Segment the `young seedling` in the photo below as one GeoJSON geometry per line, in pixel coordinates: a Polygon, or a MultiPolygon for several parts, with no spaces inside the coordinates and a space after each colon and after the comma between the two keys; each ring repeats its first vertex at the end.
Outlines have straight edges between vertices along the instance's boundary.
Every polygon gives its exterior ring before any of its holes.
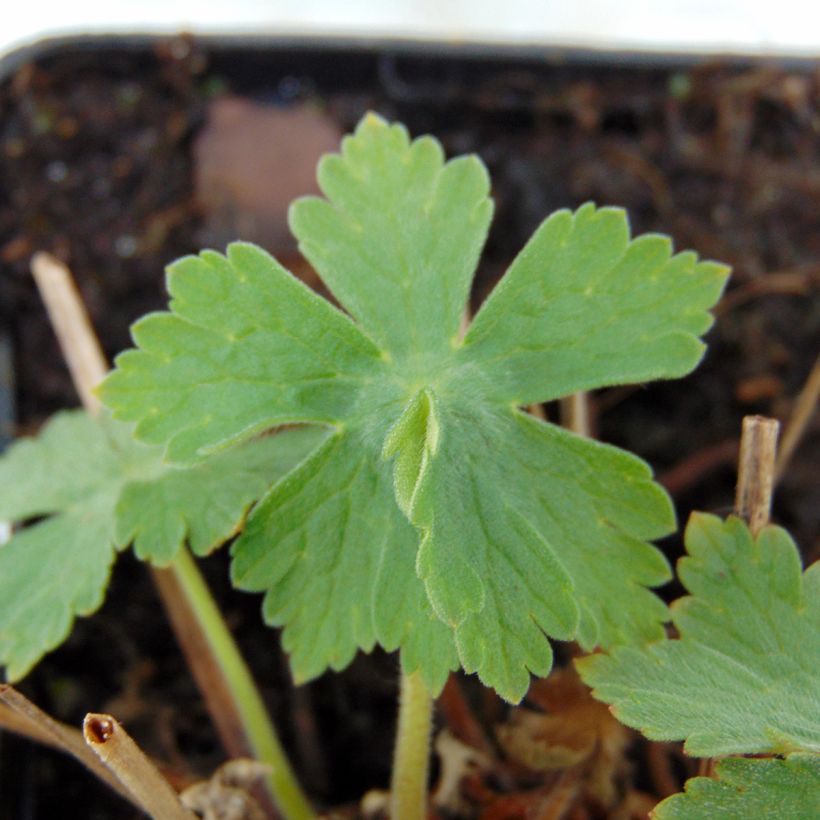
{"type": "MultiPolygon", "coordinates": [[[[281,627],[297,683],[347,665],[358,649],[400,649],[404,701],[398,744],[393,816],[421,817],[430,701],[459,664],[511,702],[521,700],[532,674],[547,675],[553,662],[548,637],[577,640],[586,649],[662,638],[667,607],[648,589],[669,579],[669,565],[649,541],[675,529],[672,505],[644,462],[627,452],[586,439],[527,414],[521,408],[603,386],[683,376],[697,365],[727,269],[688,252],[673,255],[669,239],[655,234],[632,239],[623,211],[591,205],[555,213],[540,226],[463,335],[459,327],[492,212],[487,171],[475,156],[445,162],[440,144],[428,136],[411,142],[405,129],[370,114],[318,170],[324,198],[300,199],[291,209],[291,226],[304,253],[343,308],[339,310],[304,286],[262,250],[245,243],[183,259],[169,267],[170,311],[142,318],[132,329],[137,348],[121,355],[99,394],[119,421],[135,423],[134,434],[174,465],[155,463],[185,484],[215,458],[244,460],[260,449],[258,434],[278,426],[302,424],[314,448],[268,488],[232,548],[234,585],[265,594],[264,619],[281,627]]],[[[118,545],[137,532],[122,524],[118,545]]]]}
{"type": "Polygon", "coordinates": [[[311,292],[264,252],[246,243],[180,260],[168,270],[171,312],[147,317],[133,327],[138,350],[123,353],[100,394],[119,419],[136,422],[136,436],[165,448],[168,459],[190,464],[279,424],[320,425],[325,438],[315,452],[278,483],[255,508],[233,550],[233,581],[239,588],[265,592],[264,615],[269,624],[281,626],[297,682],[348,665],[357,649],[400,648],[402,669],[435,694],[458,663],[512,702],[522,698],[532,673],[547,675],[552,663],[547,636],[578,640],[585,648],[660,638],[666,608],[646,587],[668,580],[668,564],[648,541],[675,528],[671,504],[642,461],[620,450],[575,436],[518,409],[585,389],[683,375],[696,366],[704,349],[699,340],[726,279],[726,268],[685,253],[673,256],[668,238],[650,234],[631,241],[624,212],[591,206],[556,213],[543,223],[461,338],[459,325],[492,212],[486,168],[473,156],[445,162],[440,145],[428,136],[411,142],[404,128],[368,114],[341,150],[320,163],[319,182],[326,197],[295,202],[290,223],[302,250],[347,314],[311,292]]]}

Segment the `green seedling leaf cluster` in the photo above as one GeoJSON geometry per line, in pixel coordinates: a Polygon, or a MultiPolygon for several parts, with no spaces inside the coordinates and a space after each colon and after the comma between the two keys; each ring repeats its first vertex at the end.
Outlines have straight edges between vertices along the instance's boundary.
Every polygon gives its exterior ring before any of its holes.
{"type": "Polygon", "coordinates": [[[132,543],[137,556],[158,566],[168,566],[186,540],[196,555],[206,555],[236,533],[250,505],[280,476],[300,461],[322,438],[321,430],[311,429],[285,432],[253,441],[182,470],[162,461],[162,448],[147,446],[134,440],[131,426],[105,418],[97,420],[78,410],[58,413],[45,427],[38,438],[18,441],[0,460],[0,520],[29,525],[18,530],[9,543],[0,546],[0,662],[11,682],[24,676],[43,655],[61,643],[69,633],[75,616],[93,613],[102,603],[116,553],[132,543]]]}
{"type": "Polygon", "coordinates": [[[323,158],[318,175],[323,196],[298,200],[289,218],[300,247],[342,309],[315,294],[260,249],[244,244],[183,259],[169,267],[170,312],[147,316],[132,329],[137,348],[120,355],[100,394],[117,418],[134,423],[137,437],[165,449],[168,459],[190,465],[278,425],[316,425],[325,435],[315,451],[273,486],[253,511],[232,551],[234,584],[264,594],[265,619],[284,628],[283,639],[299,681],[347,664],[358,649],[400,648],[404,672],[418,671],[434,694],[458,663],[512,702],[522,698],[532,673],[546,675],[552,663],[548,637],[578,640],[587,648],[659,639],[667,609],[648,589],[669,579],[669,566],[649,541],[673,530],[671,504],[644,462],[621,450],[578,437],[528,414],[521,408],[587,389],[684,375],[696,366],[727,271],[688,252],[673,255],[669,239],[655,234],[632,238],[623,211],[590,205],[554,214],[540,226],[463,334],[468,294],[492,215],[487,169],[474,156],[445,161],[440,144],[428,136],[411,141],[405,129],[368,114],[338,154],[323,158]]]}
{"type": "Polygon", "coordinates": [[[700,778],[690,781],[685,794],[665,800],[656,812],[658,818],[745,817],[811,818],[820,813],[820,561],[803,572],[798,550],[785,529],[767,526],[754,538],[742,520],[733,517],[724,522],[712,515],[694,514],[685,532],[688,555],[679,562],[679,577],[690,594],[674,603],[670,615],[680,637],[639,647],[617,647],[609,655],[595,655],[576,662],[583,677],[597,698],[611,704],[617,718],[655,740],[684,740],[687,753],[703,757],[748,754],[786,755],[785,759],[725,760],[717,766],[718,781],[700,778]]]}

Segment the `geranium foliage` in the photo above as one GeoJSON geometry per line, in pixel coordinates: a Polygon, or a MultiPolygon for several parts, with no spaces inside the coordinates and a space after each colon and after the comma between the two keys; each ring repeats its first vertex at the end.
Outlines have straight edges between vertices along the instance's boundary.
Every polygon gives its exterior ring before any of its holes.
{"type": "Polygon", "coordinates": [[[522,407],[587,389],[684,375],[696,367],[727,270],[690,252],[673,255],[669,239],[655,234],[632,239],[624,212],[592,205],[553,214],[539,227],[463,335],[459,328],[492,213],[487,171],[475,156],[445,161],[440,144],[428,136],[411,141],[405,129],[368,114],[337,155],[325,156],[318,170],[323,196],[298,200],[291,209],[291,225],[304,253],[342,309],[312,292],[263,251],[247,244],[232,244],[224,256],[210,251],[177,261],[169,270],[170,311],[145,318],[133,327],[137,348],[120,356],[100,395],[118,418],[135,422],[138,437],[165,447],[168,457],[188,464],[274,426],[298,423],[324,427],[328,435],[311,456],[269,490],[233,548],[233,580],[241,588],[264,592],[267,622],[281,626],[298,680],[347,665],[357,648],[400,648],[405,671],[419,670],[434,692],[458,663],[514,702],[526,691],[530,672],[545,675],[552,665],[548,636],[578,640],[587,648],[659,638],[667,609],[648,589],[670,577],[666,562],[649,541],[674,529],[672,506],[645,463],[624,451],[579,437],[527,414],[522,407]]]}

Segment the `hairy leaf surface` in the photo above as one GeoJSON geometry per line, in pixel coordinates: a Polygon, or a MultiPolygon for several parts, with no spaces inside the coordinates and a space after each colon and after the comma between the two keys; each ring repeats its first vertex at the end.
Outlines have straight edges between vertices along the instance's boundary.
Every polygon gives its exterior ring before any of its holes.
{"type": "Polygon", "coordinates": [[[196,554],[204,555],[235,533],[251,503],[265,492],[272,481],[298,463],[321,438],[319,429],[294,430],[255,441],[204,461],[187,471],[162,463],[162,449],[135,442],[130,426],[106,419],[94,420],[78,410],[57,414],[36,439],[21,440],[0,459],[0,519],[21,523],[39,518],[16,533],[8,544],[0,546],[0,665],[5,665],[8,680],[20,679],[45,653],[65,640],[75,616],[91,614],[102,602],[116,551],[133,541],[138,556],[161,566],[171,562],[186,538],[196,554]]]}
{"type": "Polygon", "coordinates": [[[733,517],[724,522],[712,515],[694,514],[686,530],[688,556],[680,561],[679,574],[690,595],[672,605],[672,619],[681,636],[642,647],[618,647],[609,655],[595,655],[577,662],[582,676],[598,698],[612,704],[616,717],[655,740],[684,740],[687,753],[700,756],[753,753],[820,752],[820,561],[801,574],[800,553],[785,530],[772,526],[764,528],[755,540],[742,520],[733,517]]]}
{"type": "Polygon", "coordinates": [[[717,779],[698,777],[687,780],[685,792],[667,798],[654,809],[652,816],[656,820],[703,820],[707,818],[719,818],[723,820],[749,820],[754,817],[769,820],[814,820],[820,813],[820,755],[795,753],[783,759],[724,759],[716,765],[717,779]]]}
{"type": "Polygon", "coordinates": [[[473,156],[445,162],[440,145],[428,136],[411,142],[405,129],[368,114],[338,154],[322,160],[318,178],[325,197],[296,201],[290,223],[303,251],[347,313],[318,298],[259,249],[232,244],[225,258],[211,252],[177,262],[170,270],[171,312],[150,317],[134,328],[138,350],[121,355],[101,394],[117,416],[137,422],[137,433],[150,442],[167,444],[169,457],[190,461],[264,428],[286,422],[321,423],[333,431],[316,455],[271,490],[235,546],[234,579],[241,587],[264,592],[267,621],[282,625],[298,679],[347,664],[356,648],[369,649],[375,641],[401,648],[404,669],[419,669],[435,691],[455,658],[511,701],[522,697],[532,672],[547,673],[552,654],[544,633],[560,638],[578,637],[586,647],[659,637],[665,608],[646,588],[669,577],[664,559],[646,542],[674,528],[672,505],[639,459],[529,418],[518,407],[584,388],[684,374],[698,363],[709,314],[726,278],[725,267],[697,261],[691,252],[672,257],[668,240],[653,236],[631,241],[623,212],[589,205],[548,218],[499,284],[462,340],[458,330],[492,210],[486,169],[473,156]]]}

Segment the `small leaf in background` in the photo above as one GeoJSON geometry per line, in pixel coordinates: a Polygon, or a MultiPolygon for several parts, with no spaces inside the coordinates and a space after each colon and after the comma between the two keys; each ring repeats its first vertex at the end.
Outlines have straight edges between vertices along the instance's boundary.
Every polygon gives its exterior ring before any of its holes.
{"type": "Polygon", "coordinates": [[[593,688],[595,697],[612,704],[616,716],[627,725],[640,729],[648,738],[659,740],[686,740],[685,751],[696,756],[754,753],[781,753],[799,750],[820,751],[820,561],[801,574],[800,554],[786,531],[776,526],[765,527],[755,539],[741,520],[733,517],[724,522],[712,515],[693,514],[685,534],[688,556],[679,561],[679,576],[690,594],[672,605],[672,618],[681,638],[657,642],[643,648],[618,647],[609,655],[596,655],[576,661],[583,680],[593,688]]]}
{"type": "Polygon", "coordinates": [[[716,766],[717,780],[699,777],[688,781],[684,795],[675,795],[658,806],[654,816],[666,820],[699,820],[705,817],[811,819],[820,814],[820,561],[802,573],[799,552],[786,530],[768,525],[754,538],[744,522],[732,516],[724,522],[714,516],[696,513],[692,515],[685,537],[688,555],[679,562],[679,577],[691,595],[674,602],[670,612],[681,637],[640,647],[618,647],[609,655],[595,655],[576,661],[582,677],[600,700],[611,703],[616,717],[655,740],[685,739],[685,752],[702,757],[759,753],[786,755],[785,759],[725,759],[716,766]]]}
{"type": "Polygon", "coordinates": [[[632,240],[623,211],[586,205],[574,213],[562,210],[545,221],[484,304],[462,341],[459,327],[492,213],[487,170],[475,156],[445,161],[442,147],[429,136],[411,141],[405,129],[370,114],[318,168],[323,198],[309,197],[294,202],[289,217],[300,248],[347,314],[315,295],[263,251],[243,243],[181,260],[169,268],[170,312],[141,319],[133,329],[138,349],[124,353],[102,388],[102,399],[146,441],[165,445],[170,458],[188,462],[283,422],[327,425],[335,430],[316,454],[267,494],[234,547],[233,580],[241,588],[265,592],[265,620],[285,627],[283,640],[299,680],[348,664],[357,648],[401,647],[404,671],[418,670],[435,694],[456,660],[511,702],[522,698],[532,673],[547,675],[553,659],[547,636],[578,639],[585,648],[660,638],[667,609],[647,588],[669,579],[665,558],[647,541],[670,532],[675,525],[671,502],[639,458],[524,415],[519,407],[595,387],[683,375],[696,366],[727,269],[687,253],[672,255],[669,239],[651,235],[632,240]]]}
{"type": "Polygon", "coordinates": [[[660,803],[651,814],[655,820],[704,820],[709,817],[724,820],[750,820],[754,818],[769,820],[815,820],[820,814],[820,755],[796,753],[781,759],[754,759],[732,758],[719,761],[716,767],[716,778],[697,777],[687,781],[685,793],[674,795],[660,803]]]}
{"type": "Polygon", "coordinates": [[[297,430],[258,440],[185,470],[162,463],[162,450],[135,442],[130,426],[104,418],[96,420],[79,411],[57,413],[37,438],[18,441],[0,459],[0,518],[24,525],[0,551],[0,660],[10,681],[21,679],[42,656],[66,639],[75,615],[88,615],[101,605],[116,552],[133,540],[139,556],[161,566],[171,561],[187,538],[196,554],[205,554],[235,533],[249,506],[280,475],[296,465],[321,437],[320,430],[297,430]]]}

